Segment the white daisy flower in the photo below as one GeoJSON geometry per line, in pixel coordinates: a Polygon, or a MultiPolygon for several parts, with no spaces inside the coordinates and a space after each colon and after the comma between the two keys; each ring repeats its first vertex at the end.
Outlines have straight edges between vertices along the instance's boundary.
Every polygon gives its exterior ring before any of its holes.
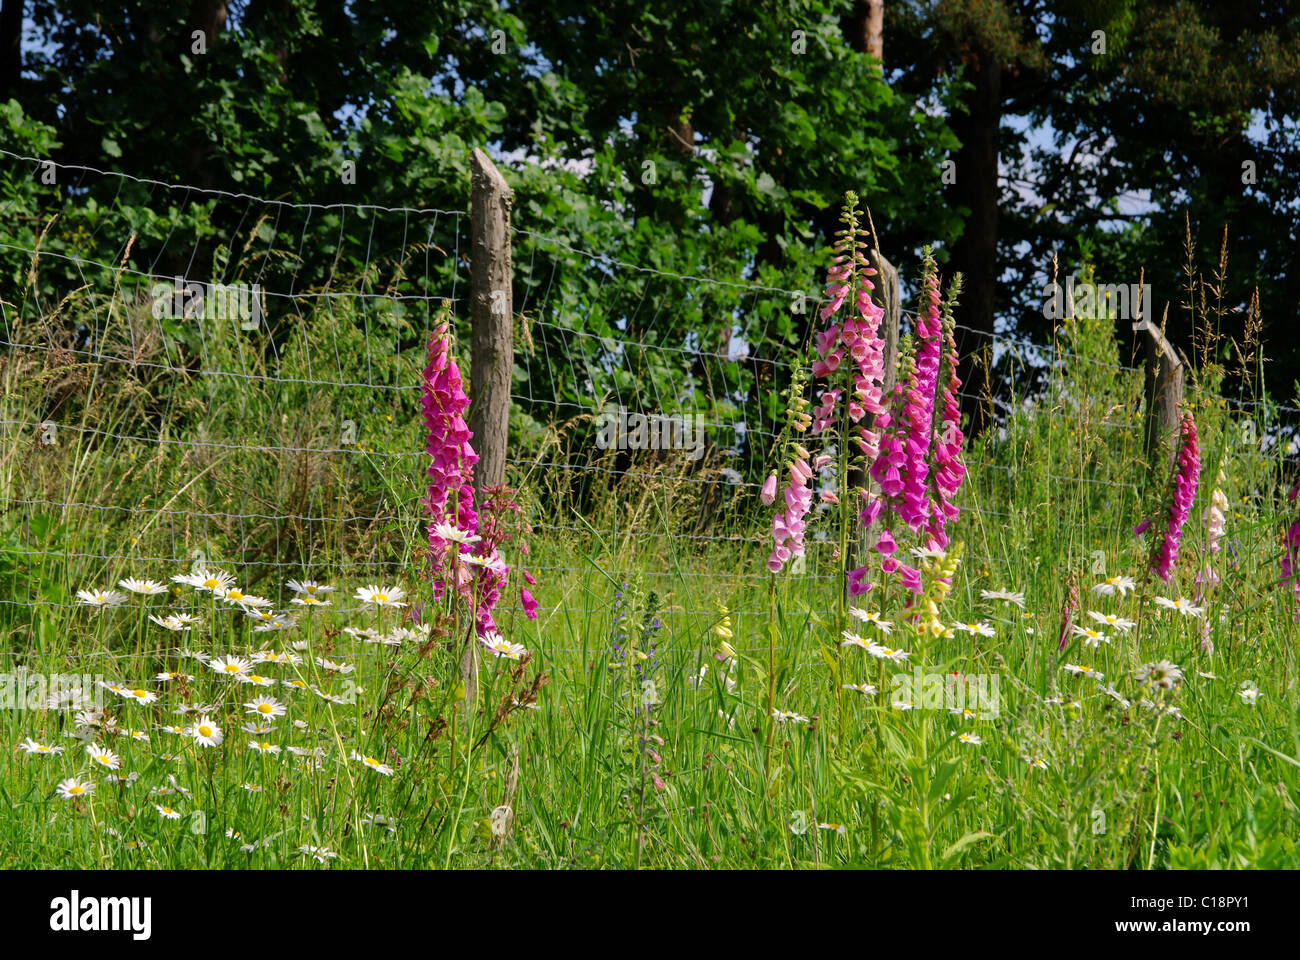
{"type": "Polygon", "coordinates": [[[193,573],[187,574],[175,575],[171,578],[173,582],[188,585],[200,590],[214,593],[227,590],[234,585],[234,577],[230,574],[221,570],[199,569],[193,573]]]}
{"type": "Polygon", "coordinates": [[[120,692],[120,696],[126,699],[145,704],[152,703],[158,700],[158,694],[143,688],[135,688],[131,689],[125,689],[120,692]]]}
{"type": "Polygon", "coordinates": [[[873,685],[865,683],[855,684],[848,683],[842,685],[842,689],[855,691],[871,697],[877,693],[877,688],[873,685]]]}
{"type": "Polygon", "coordinates": [[[379,608],[384,607],[392,607],[399,608],[407,605],[401,601],[405,594],[403,590],[397,586],[386,588],[376,585],[371,585],[366,587],[357,588],[354,598],[365,605],[379,608]]]}
{"type": "Polygon", "coordinates": [[[248,673],[251,664],[247,659],[236,656],[214,657],[206,663],[211,669],[221,675],[234,678],[248,673]]]}
{"type": "Polygon", "coordinates": [[[794,712],[783,711],[779,709],[774,708],[772,712],[773,718],[778,722],[806,723],[811,722],[809,718],[794,712]]]}
{"type": "Polygon", "coordinates": [[[913,547],[910,552],[916,558],[922,560],[938,560],[943,559],[946,555],[945,550],[937,548],[925,547],[913,547]]]}
{"type": "Polygon", "coordinates": [[[119,581],[118,586],[134,594],[149,596],[161,595],[167,593],[167,587],[160,582],[149,579],[126,578],[119,581]]]}
{"type": "Polygon", "coordinates": [[[1025,606],[1025,593],[1001,589],[993,590],[983,589],[981,592],[981,598],[988,600],[1000,600],[1006,603],[1012,603],[1023,609],[1025,606]]]}
{"type": "Polygon", "coordinates": [[[1121,631],[1126,632],[1136,626],[1136,622],[1110,614],[1090,610],[1086,612],[1094,621],[1112,626],[1121,631]]]}
{"type": "Polygon", "coordinates": [[[1195,606],[1192,601],[1184,597],[1174,600],[1161,596],[1157,596],[1153,598],[1157,606],[1177,612],[1185,616],[1199,617],[1203,615],[1205,608],[1195,606]]]}
{"type": "Polygon", "coordinates": [[[866,650],[873,644],[859,635],[850,631],[846,630],[842,632],[843,640],[841,646],[855,646],[866,650]]]}
{"type": "Polygon", "coordinates": [[[873,624],[884,634],[888,635],[892,631],[893,621],[883,621],[879,612],[862,610],[861,608],[850,608],[849,612],[852,617],[862,622],[873,624]]]}
{"type": "Polygon", "coordinates": [[[197,719],[189,729],[188,733],[200,745],[206,747],[212,747],[220,745],[223,739],[223,734],[220,728],[210,717],[203,715],[197,719]]]}
{"type": "Polygon", "coordinates": [[[317,596],[307,595],[293,597],[290,602],[293,604],[304,606],[324,606],[331,605],[331,601],[317,596]]]}
{"type": "Polygon", "coordinates": [[[86,751],[93,762],[110,770],[118,770],[121,765],[121,760],[115,752],[96,743],[86,745],[86,751]]]}
{"type": "Polygon", "coordinates": [[[498,658],[503,657],[513,660],[519,660],[528,652],[523,645],[511,643],[496,633],[489,633],[479,638],[479,639],[489,652],[493,653],[498,658]]]}
{"type": "Polygon", "coordinates": [[[447,542],[467,545],[479,542],[482,538],[478,535],[469,533],[460,529],[456,524],[444,521],[433,524],[432,529],[433,535],[447,542]]]}
{"type": "Polygon", "coordinates": [[[331,851],[327,848],[308,844],[305,844],[297,848],[299,853],[305,855],[310,856],[323,864],[328,859],[334,859],[338,857],[338,854],[331,851]]]}
{"type": "Polygon", "coordinates": [[[57,755],[63,753],[65,748],[61,746],[50,746],[44,745],[29,737],[20,743],[19,747],[29,754],[57,755]]]}
{"type": "Polygon", "coordinates": [[[1111,639],[1103,633],[1097,630],[1079,625],[1074,625],[1072,629],[1075,634],[1084,638],[1084,645],[1093,648],[1097,648],[1102,643],[1111,643],[1111,639]]]}
{"type": "Polygon", "coordinates": [[[288,580],[285,585],[294,593],[311,596],[315,596],[329,593],[334,591],[336,587],[323,585],[310,580],[299,581],[293,580],[288,580]]]}
{"type": "Polygon", "coordinates": [[[118,591],[106,590],[78,590],[77,595],[80,604],[103,608],[108,607],[116,607],[126,602],[126,596],[118,591]]]}
{"type": "Polygon", "coordinates": [[[1088,676],[1093,678],[1098,681],[1103,680],[1103,674],[1096,672],[1094,668],[1087,666],[1068,664],[1063,664],[1062,668],[1074,676],[1088,676]]]}
{"type": "Polygon", "coordinates": [[[1163,660],[1158,662],[1143,664],[1135,674],[1137,682],[1144,685],[1148,684],[1166,690],[1172,689],[1180,683],[1183,677],[1181,669],[1167,660],[1163,660]]]}
{"type": "Polygon", "coordinates": [[[180,812],[168,806],[157,804],[153,804],[162,818],[173,820],[180,819],[181,815],[180,812]]]}
{"type": "Polygon", "coordinates": [[[1102,687],[1102,692],[1113,699],[1121,705],[1123,709],[1127,710],[1131,706],[1130,701],[1126,698],[1115,688],[1113,684],[1109,684],[1102,687]]]}
{"type": "Polygon", "coordinates": [[[266,718],[285,716],[287,707],[274,697],[260,696],[243,704],[247,713],[266,718]]]}
{"type": "Polygon", "coordinates": [[[382,763],[374,757],[366,756],[354,751],[350,755],[350,759],[358,761],[380,774],[390,776],[393,772],[393,768],[387,765],[382,763]]]}
{"type": "Polygon", "coordinates": [[[217,597],[231,604],[245,609],[254,608],[266,608],[272,605],[270,600],[259,596],[248,594],[235,587],[231,587],[227,589],[219,589],[214,592],[217,597]]]}
{"type": "Polygon", "coordinates": [[[283,617],[285,618],[273,618],[268,621],[263,622],[253,628],[253,632],[276,632],[290,629],[297,624],[292,618],[283,617]]]}
{"type": "Polygon", "coordinates": [[[1136,588],[1136,581],[1132,577],[1117,575],[1108,578],[1101,583],[1095,585],[1091,588],[1092,592],[1102,595],[1115,595],[1124,596],[1136,588]]]}
{"type": "Polygon", "coordinates": [[[73,799],[87,795],[93,792],[95,788],[95,783],[88,781],[84,781],[74,777],[61,780],[57,787],[59,797],[66,799],[73,799]]]}
{"type": "Polygon", "coordinates": [[[961,630],[972,634],[987,637],[995,637],[996,633],[993,627],[987,621],[981,621],[976,623],[958,623],[954,624],[955,629],[961,630]]]}
{"type": "Polygon", "coordinates": [[[973,745],[978,745],[982,743],[982,739],[975,733],[963,733],[958,736],[958,739],[962,742],[973,745]]]}
{"type": "Polygon", "coordinates": [[[272,744],[267,741],[249,740],[248,747],[258,752],[275,755],[281,753],[281,747],[277,745],[272,744]]]}

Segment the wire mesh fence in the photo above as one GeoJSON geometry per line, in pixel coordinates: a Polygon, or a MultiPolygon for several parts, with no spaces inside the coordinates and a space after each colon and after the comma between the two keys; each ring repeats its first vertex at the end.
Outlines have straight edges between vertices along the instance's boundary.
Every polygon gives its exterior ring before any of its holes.
{"type": "MultiPolygon", "coordinates": [[[[420,554],[425,457],[418,413],[425,345],[444,305],[452,311],[457,340],[468,343],[469,215],[457,210],[304,204],[161,182],[0,152],[5,234],[0,237],[0,270],[13,282],[0,298],[3,369],[0,607],[74,606],[69,583],[52,574],[52,561],[113,582],[120,576],[170,574],[197,564],[236,564],[248,583],[280,599],[283,580],[328,569],[333,577],[368,582],[409,573],[420,554]]],[[[528,491],[538,547],[530,568],[545,579],[589,571],[545,547],[549,540],[582,543],[611,580],[632,571],[649,583],[677,584],[679,613],[711,617],[715,611],[690,603],[690,583],[703,578],[748,600],[733,615],[762,617],[768,518],[755,504],[783,428],[779,393],[804,357],[789,319],[816,316],[818,295],[729,277],[684,276],[584,249],[544,232],[515,227],[516,355],[511,394],[510,480],[528,491]],[[728,316],[720,342],[705,342],[692,318],[728,316]],[[637,427],[666,424],[669,444],[633,443],[637,427]]],[[[1039,484],[1042,502],[1106,503],[1113,528],[1139,507],[1140,484],[1132,465],[1141,445],[1142,369],[1111,356],[1007,332],[995,334],[991,357],[1000,387],[987,401],[998,415],[990,435],[967,452],[969,479],[958,500],[968,528],[968,563],[1005,562],[999,529],[1025,518],[1017,486],[1039,484]],[[1015,415],[1079,422],[1117,454],[1026,472],[1016,455],[1015,415]],[[1096,410],[1077,387],[1091,375],[1108,397],[1096,410]]],[[[1235,452],[1287,470],[1300,409],[1241,397],[1227,408],[1256,431],[1235,452]]],[[[828,602],[837,586],[831,538],[814,534],[807,559],[786,575],[822,587],[828,602]]],[[[589,591],[541,605],[543,613],[572,616],[606,605],[589,591]]]]}

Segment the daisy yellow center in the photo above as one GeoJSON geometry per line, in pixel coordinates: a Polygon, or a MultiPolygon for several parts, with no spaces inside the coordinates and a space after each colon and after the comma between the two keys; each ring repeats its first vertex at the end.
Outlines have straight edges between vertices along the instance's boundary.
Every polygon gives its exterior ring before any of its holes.
{"type": "Polygon", "coordinates": [[[198,728],[198,731],[201,736],[206,738],[212,736],[212,728],[208,726],[204,725],[198,728]]]}
{"type": "Polygon", "coordinates": [[[208,588],[214,588],[219,586],[220,581],[210,578],[204,581],[204,586],[208,588]]]}
{"type": "Polygon", "coordinates": [[[70,787],[68,792],[71,794],[82,794],[85,792],[83,787],[79,785],[75,785],[70,787]]]}
{"type": "Polygon", "coordinates": [[[258,712],[265,714],[269,714],[273,712],[273,708],[269,703],[258,704],[257,708],[258,712]]]}
{"type": "Polygon", "coordinates": [[[224,667],[224,671],[228,673],[235,673],[239,672],[239,667],[235,664],[226,664],[224,667]]]}
{"type": "Polygon", "coordinates": [[[227,598],[232,599],[239,600],[245,598],[241,591],[233,590],[227,592],[227,598]]]}
{"type": "Polygon", "coordinates": [[[375,759],[376,758],[371,757],[366,757],[364,761],[367,765],[376,766],[380,763],[375,759]]]}
{"type": "Polygon", "coordinates": [[[96,756],[97,761],[101,763],[106,765],[110,763],[110,759],[108,755],[104,754],[100,754],[96,756]]]}
{"type": "Polygon", "coordinates": [[[293,686],[301,688],[306,687],[306,682],[299,679],[295,679],[289,682],[293,686]]]}
{"type": "Polygon", "coordinates": [[[381,604],[387,602],[387,595],[380,593],[373,596],[374,601],[381,604]]]}
{"type": "Polygon", "coordinates": [[[258,744],[259,749],[266,750],[270,749],[271,745],[265,741],[260,741],[258,744]]]}
{"type": "Polygon", "coordinates": [[[143,699],[147,694],[146,690],[139,688],[132,691],[134,697],[143,699]]]}

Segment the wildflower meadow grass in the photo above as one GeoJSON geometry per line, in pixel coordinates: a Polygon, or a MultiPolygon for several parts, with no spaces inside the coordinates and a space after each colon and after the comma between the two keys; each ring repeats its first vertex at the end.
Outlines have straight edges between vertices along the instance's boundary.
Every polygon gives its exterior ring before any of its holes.
{"type": "MultiPolygon", "coordinates": [[[[862,215],[849,197],[814,340],[792,383],[769,472],[730,508],[753,536],[702,536],[692,491],[641,476],[588,477],[579,509],[571,478],[525,465],[504,485],[476,494],[462,319],[448,307],[418,359],[394,359],[392,374],[422,385],[418,406],[384,396],[367,412],[368,450],[354,473],[288,451],[274,468],[239,461],[237,451],[7,435],[0,462],[6,498],[40,506],[5,523],[0,586],[34,601],[0,611],[5,707],[0,713],[0,866],[65,868],[1090,868],[1296,867],[1300,740],[1296,722],[1296,486],[1264,402],[1249,434],[1218,396],[1226,347],[1197,356],[1178,433],[1151,457],[1141,449],[1141,374],[1122,369],[1109,322],[1065,318],[1054,331],[1060,363],[1021,362],[1027,387],[977,439],[962,436],[951,309],[961,288],[927,257],[894,377],[889,377],[862,215]],[[189,565],[168,564],[161,517],[178,503],[200,504],[216,530],[189,530],[189,565]],[[355,502],[395,504],[398,522],[348,530],[309,520],[354,509],[355,502]],[[302,519],[274,536],[224,520],[262,515],[302,519]],[[420,462],[382,454],[415,445],[428,451],[420,462]]],[[[316,400],[290,385],[276,402],[45,362],[16,350],[3,367],[5,420],[61,376],[95,399],[94,422],[122,434],[138,415],[176,423],[178,439],[233,411],[273,445],[316,400]]]]}

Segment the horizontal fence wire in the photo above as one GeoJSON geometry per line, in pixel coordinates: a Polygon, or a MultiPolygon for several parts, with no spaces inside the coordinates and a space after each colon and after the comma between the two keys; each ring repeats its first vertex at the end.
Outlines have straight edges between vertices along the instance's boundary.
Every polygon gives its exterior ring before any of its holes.
{"type": "MultiPolygon", "coordinates": [[[[74,609],[79,602],[46,582],[40,563],[56,559],[107,586],[124,576],[166,577],[200,563],[232,566],[285,607],[284,580],[327,569],[341,588],[409,575],[423,537],[424,446],[418,408],[426,343],[443,308],[450,309],[462,367],[467,370],[468,211],[422,207],[301,203],[163,182],[0,151],[0,181],[10,185],[2,213],[37,208],[40,224],[12,225],[0,240],[0,264],[26,284],[0,297],[0,333],[7,390],[0,416],[0,454],[5,458],[0,607],[74,609]],[[74,484],[73,464],[104,456],[149,492],[129,499],[108,476],[100,486],[74,484]],[[236,315],[174,315],[177,302],[207,311],[211,290],[236,289],[236,315]],[[8,384],[37,383],[18,403],[8,384]]],[[[801,347],[778,334],[777,321],[802,292],[730,277],[679,274],[575,246],[565,238],[515,226],[516,369],[510,390],[518,440],[506,462],[536,492],[530,571],[547,582],[579,582],[593,570],[547,544],[578,545],[610,581],[632,574],[669,595],[668,615],[692,621],[680,630],[704,634],[719,612],[687,601],[700,578],[739,595],[733,618],[763,618],[770,512],[755,507],[757,489],[776,462],[784,428],[767,395],[805,361],[801,347]],[[618,412],[675,419],[699,430],[703,453],[606,449],[596,443],[596,418],[618,412]],[[688,497],[687,515],[632,523],[635,502],[688,497]],[[720,342],[703,342],[688,320],[725,311],[737,320],[720,342]]],[[[956,325],[990,344],[999,386],[994,395],[959,394],[994,406],[994,438],[966,459],[970,476],[957,501],[972,532],[965,562],[979,568],[999,565],[997,530],[1027,520],[1024,510],[1004,510],[1016,485],[1039,483],[1044,500],[1122,496],[1136,509],[1141,486],[1122,467],[1023,471],[1007,426],[1016,414],[1036,416],[1054,402],[1053,381],[1092,368],[1138,392],[1090,425],[1117,445],[1141,443],[1140,367],[1072,350],[1059,336],[1042,343],[1014,331],[985,332],[956,325]]],[[[1240,397],[1225,402],[1233,417],[1261,419],[1257,443],[1239,453],[1288,470],[1300,427],[1300,408],[1240,397]]],[[[803,569],[782,574],[830,599],[838,588],[832,541],[811,537],[803,569]]],[[[542,589],[542,617],[589,617],[608,612],[609,598],[585,589],[549,604],[542,589]]],[[[523,625],[520,604],[507,596],[500,610],[523,625]]],[[[169,598],[168,612],[209,609],[169,598]]],[[[822,296],[809,293],[805,309],[816,318],[822,296]]],[[[103,615],[136,616],[131,604],[103,615]]]]}

